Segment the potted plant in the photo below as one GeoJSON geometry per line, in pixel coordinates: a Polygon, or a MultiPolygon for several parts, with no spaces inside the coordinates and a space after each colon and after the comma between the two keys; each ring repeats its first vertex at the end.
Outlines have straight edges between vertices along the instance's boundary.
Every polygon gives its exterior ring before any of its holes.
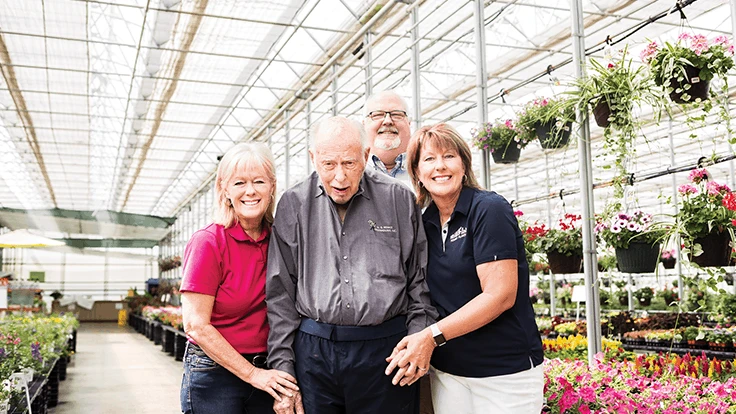
{"type": "Polygon", "coordinates": [[[572,123],[575,119],[574,106],[567,103],[567,98],[536,98],[524,105],[518,116],[517,124],[519,128],[525,130],[527,134],[535,133],[543,149],[555,149],[564,147],[568,144],[571,132],[572,123]]]}
{"type": "Polygon", "coordinates": [[[609,246],[615,248],[618,267],[620,271],[628,273],[649,273],[655,271],[659,252],[659,241],[663,232],[651,228],[652,222],[652,216],[637,209],[633,214],[617,213],[608,219],[600,219],[595,228],[596,234],[609,246]]]}
{"type": "Polygon", "coordinates": [[[670,306],[673,304],[676,304],[679,300],[678,291],[674,289],[670,289],[666,288],[659,292],[659,295],[663,298],[665,305],[670,306]]]}
{"type": "MultiPolygon", "coordinates": [[[[618,176],[626,175],[625,161],[635,150],[634,142],[640,133],[639,123],[635,115],[635,107],[645,106],[654,108],[655,120],[659,118],[662,96],[643,66],[633,66],[633,59],[627,59],[627,49],[623,49],[620,53],[622,58],[603,63],[591,58],[588,67],[588,77],[578,79],[572,84],[573,88],[565,93],[571,98],[560,102],[564,105],[572,106],[566,110],[578,109],[586,114],[591,107],[597,125],[604,128],[604,149],[615,156],[614,165],[618,176]]],[[[622,194],[623,188],[621,181],[616,181],[617,185],[616,190],[622,194]]]]}
{"type": "Polygon", "coordinates": [[[53,300],[57,301],[58,300],[64,296],[59,290],[54,290],[50,295],[53,299],[53,300]]]}
{"type": "Polygon", "coordinates": [[[582,216],[571,214],[565,214],[564,218],[558,220],[558,227],[547,230],[542,224],[538,232],[538,236],[535,240],[539,250],[546,253],[550,269],[554,274],[572,273],[576,273],[580,272],[582,260],[582,231],[579,224],[582,216]]]}
{"type": "Polygon", "coordinates": [[[616,268],[617,264],[617,260],[615,254],[607,253],[598,256],[598,268],[599,272],[603,272],[610,271],[616,268]]]}
{"type": "MultiPolygon", "coordinates": [[[[663,87],[673,101],[680,104],[707,100],[709,93],[709,83],[716,76],[721,77],[726,81],[725,75],[734,65],[733,57],[734,49],[726,36],[719,36],[711,41],[704,36],[687,33],[681,33],[675,42],[665,42],[662,48],[655,42],[651,42],[641,53],[642,61],[649,65],[655,83],[663,87]]],[[[724,84],[724,91],[728,90],[727,82],[724,84]]]]}
{"type": "Polygon", "coordinates": [[[495,163],[504,164],[509,164],[518,162],[520,156],[520,152],[530,141],[531,136],[527,132],[517,130],[512,120],[508,119],[504,122],[496,121],[494,124],[488,123],[483,124],[481,128],[471,131],[474,146],[479,149],[484,150],[489,150],[495,163]]]}
{"type": "Polygon", "coordinates": [[[676,221],[675,225],[669,230],[670,236],[679,233],[691,261],[702,267],[715,266],[729,266],[731,256],[734,224],[736,220],[736,195],[727,186],[710,180],[710,175],[706,169],[693,169],[689,175],[689,180],[694,184],[686,184],[678,187],[678,191],[681,196],[680,201],[679,211],[675,217],[676,221]]]}
{"type": "Polygon", "coordinates": [[[674,249],[668,249],[666,250],[662,250],[660,254],[660,261],[665,269],[673,269],[676,264],[676,257],[674,249]]]}
{"type": "Polygon", "coordinates": [[[641,306],[651,306],[651,301],[654,295],[654,290],[650,287],[643,287],[631,292],[641,306]]]}

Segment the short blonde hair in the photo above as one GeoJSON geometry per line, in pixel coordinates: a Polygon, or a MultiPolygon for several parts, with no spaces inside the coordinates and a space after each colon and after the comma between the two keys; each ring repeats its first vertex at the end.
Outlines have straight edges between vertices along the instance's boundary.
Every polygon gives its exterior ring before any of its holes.
{"type": "Polygon", "coordinates": [[[431,196],[424,186],[421,186],[418,175],[418,164],[422,148],[426,145],[447,150],[450,149],[457,152],[463,163],[465,178],[463,178],[463,186],[477,189],[481,189],[474,174],[472,167],[472,156],[471,151],[467,143],[454,128],[447,124],[442,123],[434,125],[421,127],[412,137],[407,147],[408,167],[408,172],[416,191],[417,197],[417,202],[422,208],[428,206],[431,200],[431,196]]]}
{"type": "Polygon", "coordinates": [[[222,225],[226,228],[234,226],[237,222],[236,213],[226,196],[224,188],[226,184],[238,170],[249,168],[262,168],[273,185],[272,193],[263,220],[269,225],[273,223],[275,203],[276,183],[275,163],[272,153],[266,144],[254,142],[237,144],[224,154],[218,166],[215,181],[215,201],[213,211],[213,219],[214,223],[222,225]]]}

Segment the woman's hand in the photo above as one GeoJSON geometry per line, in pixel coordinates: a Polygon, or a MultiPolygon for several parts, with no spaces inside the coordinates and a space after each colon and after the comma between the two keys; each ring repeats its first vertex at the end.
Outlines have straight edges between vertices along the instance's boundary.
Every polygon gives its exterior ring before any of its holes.
{"type": "Polygon", "coordinates": [[[429,327],[417,333],[404,337],[395,347],[391,355],[386,359],[389,364],[384,374],[389,375],[398,367],[399,368],[392,380],[392,384],[404,386],[412,384],[428,372],[432,352],[434,351],[435,344],[429,327]]]}
{"type": "Polygon", "coordinates": [[[274,369],[268,370],[254,367],[252,372],[248,381],[251,385],[268,393],[277,401],[282,401],[282,395],[291,398],[299,391],[295,378],[286,372],[274,369]]]}

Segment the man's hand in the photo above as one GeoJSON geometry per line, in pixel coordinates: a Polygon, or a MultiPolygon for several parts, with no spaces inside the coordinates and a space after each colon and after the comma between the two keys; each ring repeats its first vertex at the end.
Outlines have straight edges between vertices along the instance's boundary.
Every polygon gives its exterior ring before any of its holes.
{"type": "Polygon", "coordinates": [[[296,391],[292,397],[284,396],[281,401],[275,400],[273,408],[276,414],[304,414],[304,409],[303,409],[301,393],[296,391]]]}
{"type": "Polygon", "coordinates": [[[427,328],[419,332],[405,337],[397,344],[390,356],[386,359],[389,364],[385,372],[386,375],[390,375],[398,366],[398,370],[392,380],[392,384],[404,386],[412,384],[428,372],[431,355],[435,347],[435,343],[430,330],[427,328]]]}

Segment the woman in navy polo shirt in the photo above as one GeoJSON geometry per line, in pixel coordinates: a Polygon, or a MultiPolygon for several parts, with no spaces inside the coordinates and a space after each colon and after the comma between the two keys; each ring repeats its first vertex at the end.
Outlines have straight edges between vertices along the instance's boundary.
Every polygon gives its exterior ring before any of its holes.
{"type": "MultiPolygon", "coordinates": [[[[470,148],[453,128],[445,124],[423,127],[414,135],[408,146],[409,172],[418,196],[418,203],[425,209],[423,216],[429,251],[427,277],[432,303],[439,311],[441,319],[431,327],[404,339],[397,347],[395,354],[417,352],[436,345],[431,360],[430,374],[434,409],[438,413],[538,413],[542,410],[544,381],[542,346],[528,294],[529,276],[522,235],[510,204],[501,195],[480,189],[472,169],[470,148]]],[[[417,375],[421,375],[423,367],[416,367],[417,375]]]]}
{"type": "Polygon", "coordinates": [[[265,299],[266,257],[275,202],[274,198],[276,181],[273,158],[267,145],[257,143],[243,143],[235,146],[226,153],[219,164],[215,180],[216,197],[213,223],[194,233],[185,249],[181,287],[183,324],[189,340],[184,360],[184,372],[181,390],[181,408],[183,413],[274,413],[274,398],[281,400],[280,394],[291,396],[293,390],[298,390],[295,378],[282,371],[265,369],[268,329],[265,299]]]}

